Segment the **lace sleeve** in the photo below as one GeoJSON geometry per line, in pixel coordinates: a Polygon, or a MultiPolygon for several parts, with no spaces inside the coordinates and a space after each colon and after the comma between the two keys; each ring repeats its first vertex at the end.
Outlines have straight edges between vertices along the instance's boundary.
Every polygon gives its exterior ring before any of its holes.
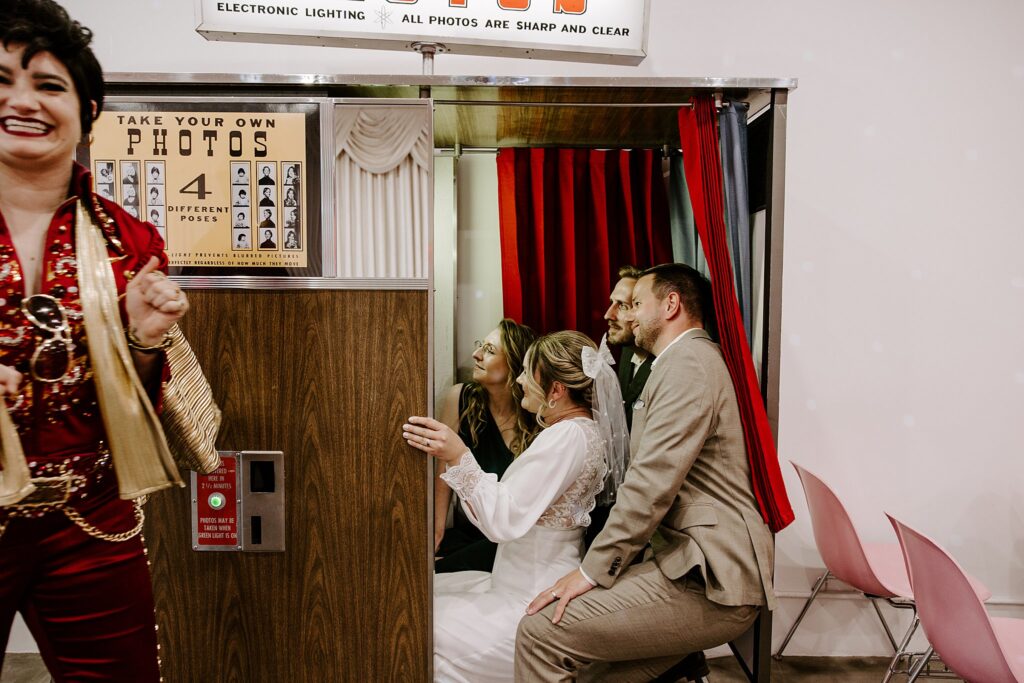
{"type": "Polygon", "coordinates": [[[472,496],[481,480],[487,477],[493,478],[497,482],[496,475],[484,472],[479,465],[471,452],[467,451],[455,466],[449,466],[445,472],[440,475],[441,479],[446,482],[451,489],[464,499],[472,496]]]}
{"type": "Polygon", "coordinates": [[[499,543],[521,538],[535,525],[548,507],[563,494],[578,477],[583,467],[585,444],[581,427],[568,419],[544,430],[527,450],[512,463],[501,478],[482,470],[471,453],[465,453],[454,467],[450,466],[442,477],[466,505],[465,510],[470,520],[490,540],[499,543]]]}

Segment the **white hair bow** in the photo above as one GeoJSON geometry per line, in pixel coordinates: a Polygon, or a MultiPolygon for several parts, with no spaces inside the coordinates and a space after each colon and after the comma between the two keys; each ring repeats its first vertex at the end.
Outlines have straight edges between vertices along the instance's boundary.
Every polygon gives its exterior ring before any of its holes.
{"type": "Polygon", "coordinates": [[[602,366],[610,366],[616,363],[606,343],[606,336],[604,336],[598,349],[587,347],[582,348],[582,362],[584,373],[593,380],[597,378],[602,366]]]}

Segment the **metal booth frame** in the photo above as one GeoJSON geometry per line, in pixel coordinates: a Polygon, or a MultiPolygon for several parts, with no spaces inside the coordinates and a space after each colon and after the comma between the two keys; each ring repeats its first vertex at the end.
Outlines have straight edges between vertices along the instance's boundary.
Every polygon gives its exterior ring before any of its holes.
{"type": "MultiPolygon", "coordinates": [[[[432,102],[435,157],[517,144],[556,145],[558,140],[500,139],[495,122],[502,116],[511,121],[541,113],[557,118],[560,112],[600,113],[604,116],[670,116],[695,93],[712,93],[721,98],[750,102],[749,120],[768,115],[769,130],[766,172],[766,213],[763,288],[765,307],[761,386],[773,435],[778,436],[786,143],[789,92],[798,87],[795,78],[643,78],[392,75],[113,73],[105,74],[112,102],[179,100],[183,98],[249,101],[321,102],[321,144],[330,139],[332,105],[342,103],[409,104],[429,98],[432,102]],[[492,111],[484,117],[494,129],[472,139],[438,138],[439,127],[468,112],[492,111]]],[[[323,152],[321,162],[325,205],[320,208],[323,237],[323,277],[204,276],[175,278],[185,287],[204,289],[416,290],[434,292],[434,226],[428,231],[429,276],[421,279],[336,278],[337,244],[333,231],[333,157],[323,152]]],[[[746,637],[732,646],[750,681],[770,682],[771,618],[760,617],[746,637]]],[[[435,304],[428,296],[428,406],[433,411],[435,304]]],[[[429,523],[423,571],[432,574],[432,534],[429,523]]],[[[424,468],[424,485],[428,487],[428,520],[432,514],[432,469],[424,468]]],[[[628,147],[611,139],[603,146],[593,139],[562,146],[628,147]]],[[[431,663],[424,662],[424,675],[429,677],[431,663]]]]}

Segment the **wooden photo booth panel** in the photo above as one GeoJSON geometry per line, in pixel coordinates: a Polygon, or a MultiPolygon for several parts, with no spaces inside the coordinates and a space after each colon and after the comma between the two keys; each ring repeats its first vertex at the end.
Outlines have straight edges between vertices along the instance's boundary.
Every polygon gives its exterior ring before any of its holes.
{"type": "Polygon", "coordinates": [[[286,551],[282,553],[196,553],[191,550],[188,489],[161,492],[149,503],[146,533],[155,589],[163,672],[166,681],[426,681],[430,664],[428,476],[423,457],[404,446],[399,427],[408,415],[426,413],[428,365],[428,299],[425,291],[240,291],[192,291],[192,312],[183,325],[211,383],[225,417],[217,446],[226,450],[283,450],[286,487],[286,551]]]}

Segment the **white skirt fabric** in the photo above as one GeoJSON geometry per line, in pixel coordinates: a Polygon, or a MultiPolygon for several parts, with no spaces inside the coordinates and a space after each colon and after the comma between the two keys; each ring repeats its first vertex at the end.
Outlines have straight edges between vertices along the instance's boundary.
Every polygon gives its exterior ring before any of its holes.
{"type": "Polygon", "coordinates": [[[581,565],[583,528],[564,530],[534,526],[525,536],[510,542],[499,544],[492,573],[480,572],[462,572],[434,575],[434,681],[446,683],[507,683],[513,680],[513,671],[516,630],[528,604],[542,590],[581,565]]]}

